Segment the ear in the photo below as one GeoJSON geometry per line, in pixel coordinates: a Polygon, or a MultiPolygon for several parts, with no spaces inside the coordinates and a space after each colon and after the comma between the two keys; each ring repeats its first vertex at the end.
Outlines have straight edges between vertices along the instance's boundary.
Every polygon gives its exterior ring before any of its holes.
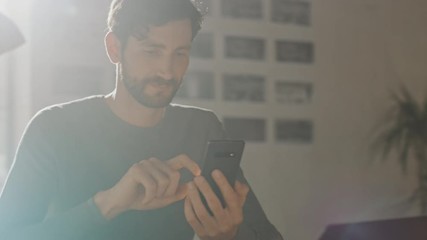
{"type": "Polygon", "coordinates": [[[105,45],[108,57],[113,64],[116,64],[120,62],[121,60],[121,44],[119,40],[116,35],[112,32],[108,32],[105,37],[104,42],[105,40],[105,45]]]}

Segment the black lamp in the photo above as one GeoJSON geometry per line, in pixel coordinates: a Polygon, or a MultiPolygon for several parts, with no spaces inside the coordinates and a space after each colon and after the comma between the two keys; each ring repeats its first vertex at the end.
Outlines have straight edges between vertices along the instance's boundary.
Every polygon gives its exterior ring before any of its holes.
{"type": "Polygon", "coordinates": [[[25,42],[25,40],[22,34],[14,22],[7,17],[1,13],[0,14],[0,55],[4,53],[14,49],[21,45],[25,42]]]}

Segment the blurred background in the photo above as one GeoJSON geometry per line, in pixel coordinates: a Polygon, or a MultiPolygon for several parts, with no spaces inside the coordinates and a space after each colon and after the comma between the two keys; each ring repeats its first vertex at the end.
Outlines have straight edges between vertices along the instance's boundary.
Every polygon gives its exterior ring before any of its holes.
{"type": "MultiPolygon", "coordinates": [[[[201,32],[194,41],[190,68],[175,102],[213,109],[223,121],[231,136],[246,139],[247,143],[242,164],[246,175],[270,219],[287,239],[317,240],[328,224],[416,216],[421,214],[419,203],[407,201],[418,187],[418,166],[411,154],[408,159],[408,170],[404,175],[396,156],[392,154],[384,161],[380,161],[370,153],[374,127],[392,104],[390,93],[403,83],[418,102],[427,97],[427,28],[423,25],[427,20],[427,0],[324,0],[320,1],[300,0],[210,0],[203,3],[209,12],[201,32]]],[[[108,61],[103,44],[109,0],[0,0],[0,12],[14,21],[26,39],[23,45],[0,55],[0,184],[8,170],[21,135],[27,123],[36,112],[46,106],[94,94],[105,94],[113,89],[115,75],[113,66],[108,61]]],[[[0,28],[0,43],[12,37],[12,32],[0,28]]]]}

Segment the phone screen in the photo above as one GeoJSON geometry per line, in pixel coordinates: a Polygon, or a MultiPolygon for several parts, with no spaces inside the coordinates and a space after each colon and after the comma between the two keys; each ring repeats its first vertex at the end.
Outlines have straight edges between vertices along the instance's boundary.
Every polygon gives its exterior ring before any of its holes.
{"type": "MultiPolygon", "coordinates": [[[[223,197],[219,188],[216,183],[213,179],[211,175],[212,171],[216,169],[220,170],[224,174],[228,181],[231,186],[234,187],[234,185],[237,173],[240,167],[240,163],[244,148],[245,142],[241,140],[213,140],[208,142],[205,153],[204,164],[202,170],[202,174],[206,179],[217,196],[221,202],[222,206],[225,207],[226,205],[223,197]]],[[[209,211],[206,201],[202,194],[201,194],[203,202],[209,211]]]]}

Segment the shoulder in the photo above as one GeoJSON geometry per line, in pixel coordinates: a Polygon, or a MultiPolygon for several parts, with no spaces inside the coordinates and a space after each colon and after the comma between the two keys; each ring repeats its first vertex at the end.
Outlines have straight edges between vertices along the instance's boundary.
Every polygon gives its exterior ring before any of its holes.
{"type": "Polygon", "coordinates": [[[71,101],[57,104],[46,107],[37,112],[30,121],[30,125],[35,125],[39,127],[54,127],[57,125],[61,125],[68,124],[78,119],[86,118],[93,114],[99,107],[103,101],[103,96],[97,95],[83,98],[71,101]]]}
{"type": "Polygon", "coordinates": [[[170,114],[169,119],[173,124],[175,126],[181,126],[185,131],[190,132],[196,135],[200,134],[207,137],[209,139],[220,139],[226,136],[225,134],[223,126],[221,122],[215,113],[211,110],[206,109],[192,106],[173,104],[171,104],[168,109],[170,114]]]}
{"type": "Polygon", "coordinates": [[[76,116],[82,115],[93,112],[103,101],[104,96],[99,95],[95,95],[97,96],[92,96],[74,100],[72,101],[57,104],[46,107],[37,112],[34,118],[41,118],[43,119],[64,116],[76,116]]]}
{"type": "Polygon", "coordinates": [[[211,110],[203,108],[193,106],[177,104],[171,104],[169,107],[169,111],[173,118],[177,119],[181,119],[187,121],[204,122],[208,121],[209,122],[219,122],[219,120],[216,114],[211,110]]]}

